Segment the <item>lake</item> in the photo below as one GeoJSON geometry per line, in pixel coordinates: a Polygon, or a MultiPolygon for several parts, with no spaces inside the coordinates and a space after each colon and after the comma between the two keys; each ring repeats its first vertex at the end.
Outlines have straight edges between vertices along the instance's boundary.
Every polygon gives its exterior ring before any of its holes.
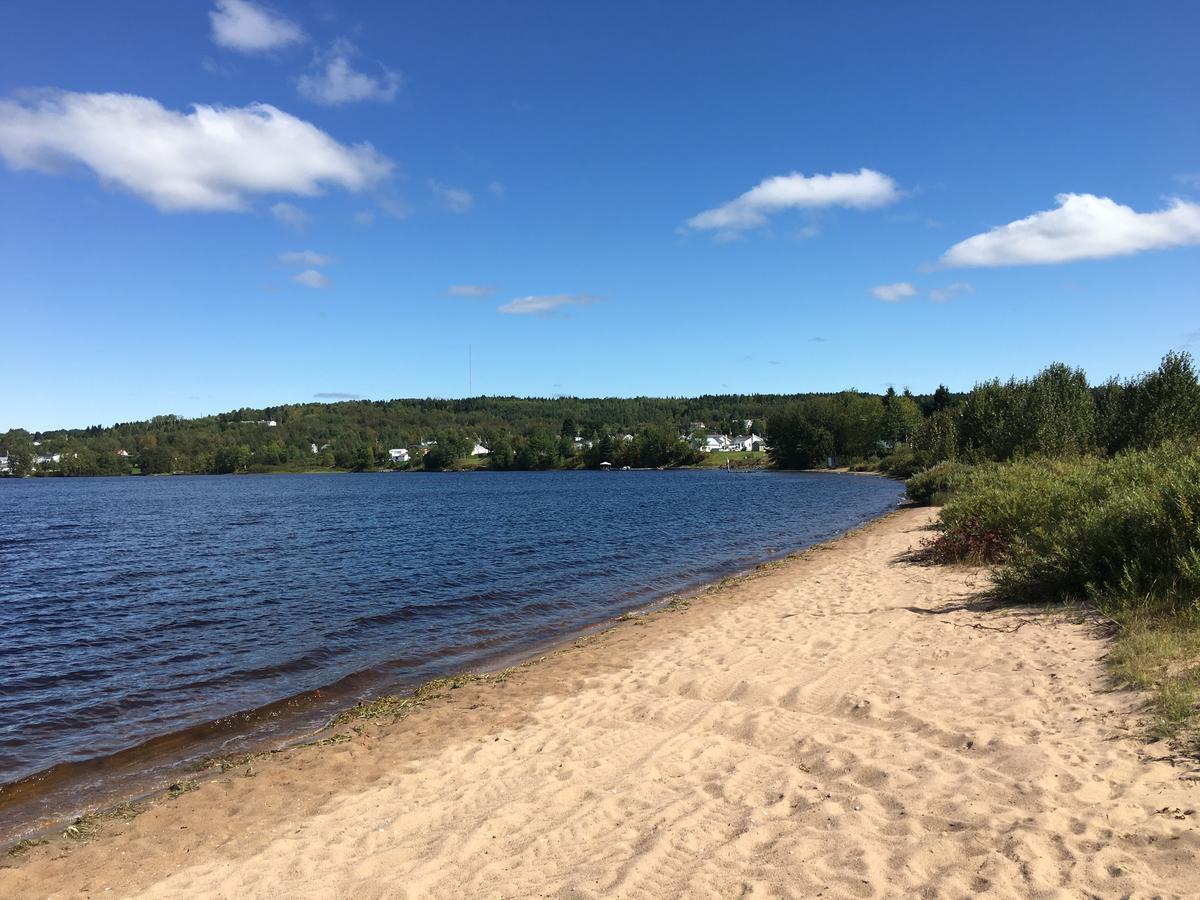
{"type": "Polygon", "coordinates": [[[842,533],[897,506],[904,488],[883,478],[828,474],[703,471],[312,475],[0,480],[0,785],[10,833],[17,818],[49,813],[56,787],[74,798],[117,795],[137,773],[313,728],[360,696],[412,686],[431,677],[513,659],[656,600],[842,533]]]}

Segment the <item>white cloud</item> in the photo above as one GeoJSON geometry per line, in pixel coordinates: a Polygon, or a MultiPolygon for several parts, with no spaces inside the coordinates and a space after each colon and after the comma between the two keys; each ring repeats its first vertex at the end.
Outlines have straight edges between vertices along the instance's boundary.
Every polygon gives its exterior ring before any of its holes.
{"type": "Polygon", "coordinates": [[[68,162],[88,166],[102,182],[128,190],[163,210],[245,210],[248,194],[318,195],[326,184],[357,191],[385,178],[393,164],[368,144],[344,145],[311,124],[264,103],[232,108],[196,104],[187,114],[167,109],[153,99],[127,94],[82,94],[54,90],[25,95],[22,100],[0,99],[0,153],[11,167],[58,173],[68,162]]]}
{"type": "Polygon", "coordinates": [[[338,39],[327,53],[319,54],[315,61],[317,72],[300,76],[297,81],[297,87],[301,95],[314,102],[326,105],[336,105],[366,101],[391,102],[404,82],[399,73],[381,66],[379,76],[374,76],[355,70],[351,62],[358,49],[348,40],[338,39]]]}
{"type": "Polygon", "coordinates": [[[318,289],[325,289],[331,286],[331,281],[326,275],[315,269],[309,268],[293,276],[293,280],[308,287],[318,289]]]}
{"type": "Polygon", "coordinates": [[[260,52],[279,48],[303,41],[305,37],[303,30],[294,22],[275,12],[248,0],[217,0],[215,9],[209,12],[213,41],[221,46],[247,53],[260,52]]]}
{"type": "Polygon", "coordinates": [[[304,266],[313,267],[330,265],[333,261],[332,257],[310,250],[290,251],[282,253],[279,258],[279,262],[286,266],[304,266]]]}
{"type": "Polygon", "coordinates": [[[877,298],[886,302],[895,303],[916,295],[916,289],[911,283],[905,282],[878,285],[871,289],[871,293],[877,298]]]}
{"type": "Polygon", "coordinates": [[[485,298],[494,295],[496,291],[496,286],[489,284],[456,284],[450,286],[447,293],[451,296],[455,297],[476,298],[485,298]]]}
{"type": "Polygon", "coordinates": [[[412,206],[398,197],[387,195],[381,195],[376,197],[376,202],[378,206],[384,213],[393,218],[400,219],[406,218],[412,214],[414,210],[412,206]]]}
{"type": "Polygon", "coordinates": [[[589,305],[599,302],[600,298],[590,294],[558,294],[556,295],[540,295],[528,296],[516,299],[498,308],[499,312],[508,314],[521,315],[549,315],[567,306],[578,306],[589,305]]]}
{"type": "Polygon", "coordinates": [[[494,196],[499,199],[503,199],[506,193],[506,188],[504,184],[498,181],[494,181],[488,184],[488,191],[494,196]]]}
{"type": "Polygon", "coordinates": [[[313,221],[313,217],[299,207],[287,202],[278,202],[270,207],[270,212],[279,224],[301,231],[313,221]]]}
{"type": "Polygon", "coordinates": [[[865,168],[858,172],[807,176],[797,172],[765,179],[756,186],[730,202],[698,214],[687,220],[686,226],[695,230],[715,230],[719,232],[732,232],[760,227],[766,224],[768,215],[788,209],[811,209],[836,206],[864,209],[880,207],[895,202],[901,196],[896,183],[884,174],[865,168]]]}
{"type": "Polygon", "coordinates": [[[975,291],[974,287],[969,283],[965,282],[954,282],[942,288],[937,288],[929,290],[929,296],[934,302],[941,303],[949,302],[960,296],[972,295],[975,291]]]}
{"type": "Polygon", "coordinates": [[[1148,250],[1200,243],[1200,205],[1174,198],[1165,209],[1150,213],[1139,213],[1106,197],[1068,193],[1057,195],[1057,209],[1043,211],[972,237],[952,246],[941,258],[941,265],[949,267],[977,267],[1059,263],[1132,254],[1148,250]]]}
{"type": "Polygon", "coordinates": [[[454,213],[464,213],[470,210],[474,203],[474,196],[466,189],[446,185],[431,179],[429,183],[430,189],[445,208],[454,213]]]}

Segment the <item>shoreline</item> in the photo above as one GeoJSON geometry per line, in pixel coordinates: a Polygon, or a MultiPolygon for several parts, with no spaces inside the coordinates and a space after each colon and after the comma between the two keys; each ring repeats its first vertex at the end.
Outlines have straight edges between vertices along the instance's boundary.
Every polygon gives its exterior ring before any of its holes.
{"type": "Polygon", "coordinates": [[[752,577],[760,570],[788,560],[852,534],[893,513],[892,509],[826,539],[770,554],[749,565],[735,565],[684,588],[657,594],[632,606],[615,608],[611,613],[593,621],[585,621],[560,634],[544,636],[521,648],[481,654],[476,662],[464,669],[434,667],[432,677],[397,678],[384,674],[393,664],[387,660],[365,670],[350,673],[332,683],[156,736],[129,747],[95,757],[59,763],[0,785],[0,854],[13,845],[55,834],[77,817],[100,817],[131,803],[153,802],[168,792],[172,784],[206,778],[221,759],[236,757],[262,758],[319,741],[334,729],[336,721],[360,707],[397,694],[402,698],[420,693],[428,684],[525,666],[637,617],[652,614],[721,589],[726,583],[752,577]]]}
{"type": "Polygon", "coordinates": [[[327,743],[239,763],[129,819],[109,818],[95,840],[59,838],[24,852],[0,873],[0,894],[39,896],[110,890],[118,896],[392,896],[398,883],[420,896],[516,896],[573,890],[584,895],[727,896],[746,885],[765,892],[862,896],[923,890],[959,894],[991,888],[1004,897],[1063,891],[1188,893],[1198,886],[1193,863],[1200,839],[1184,809],[1196,805],[1198,786],[1131,735],[1139,699],[1129,691],[1103,693],[1105,640],[1087,623],[1031,609],[984,611],[977,604],[987,576],[976,568],[928,569],[905,558],[929,526],[931,511],[904,507],[834,539],[708,587],[694,600],[627,620],[501,675],[440,683],[417,703],[389,711],[374,707],[337,726],[327,743]]]}

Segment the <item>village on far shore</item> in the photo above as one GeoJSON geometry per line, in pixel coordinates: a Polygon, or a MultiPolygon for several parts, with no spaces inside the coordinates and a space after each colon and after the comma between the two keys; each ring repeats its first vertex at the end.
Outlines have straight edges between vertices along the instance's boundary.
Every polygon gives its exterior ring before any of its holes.
{"type": "MultiPolygon", "coordinates": [[[[761,453],[767,449],[765,439],[753,431],[754,420],[743,420],[744,434],[709,433],[704,422],[690,422],[687,431],[679,433],[679,439],[698,453],[744,454],[761,453]]],[[[404,447],[390,448],[385,465],[392,468],[407,467],[422,460],[429,451],[438,445],[437,439],[429,439],[412,448],[404,447]]],[[[34,452],[29,471],[44,474],[52,474],[67,454],[61,452],[47,453],[34,452]]],[[[480,437],[473,440],[469,455],[473,458],[487,457],[492,450],[480,437]]],[[[596,442],[577,434],[571,442],[574,453],[580,454],[593,448],[596,442]]],[[[0,476],[13,475],[13,468],[9,456],[0,454],[0,476]]],[[[254,425],[270,428],[278,427],[278,421],[271,419],[241,421],[239,425],[254,425]]],[[[637,438],[634,432],[608,436],[612,441],[630,444],[637,438]]],[[[309,446],[313,456],[318,456],[330,448],[331,444],[311,442],[309,446]]],[[[122,460],[135,461],[128,450],[119,448],[113,452],[122,460]]],[[[600,468],[612,468],[612,463],[606,460],[600,463],[600,468]]],[[[34,440],[32,444],[36,451],[42,447],[42,442],[34,440]]]]}

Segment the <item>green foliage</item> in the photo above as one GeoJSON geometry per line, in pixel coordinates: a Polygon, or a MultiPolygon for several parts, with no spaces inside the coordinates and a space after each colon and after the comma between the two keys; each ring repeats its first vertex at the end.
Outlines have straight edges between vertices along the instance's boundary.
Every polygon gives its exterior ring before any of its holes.
{"type": "Polygon", "coordinates": [[[805,469],[825,465],[827,458],[834,453],[834,438],[829,429],[810,418],[804,407],[797,404],[778,413],[770,419],[770,429],[767,436],[769,456],[774,466],[781,468],[805,469]]]}
{"type": "Polygon", "coordinates": [[[1113,379],[1096,391],[1096,402],[1100,417],[1100,432],[1110,453],[1129,448],[1144,449],[1169,441],[1185,440],[1200,433],[1200,384],[1191,358],[1188,354],[1171,352],[1165,356],[1158,369],[1123,384],[1113,379]]]}
{"type": "Polygon", "coordinates": [[[473,441],[460,431],[454,430],[446,430],[438,434],[435,445],[428,449],[423,459],[423,465],[426,470],[438,470],[450,468],[457,462],[470,455],[473,448],[473,441]]]}
{"type": "Polygon", "coordinates": [[[981,467],[946,461],[920,471],[906,480],[906,494],[909,500],[918,504],[941,505],[956,491],[964,489],[975,474],[981,467]]]}
{"type": "Polygon", "coordinates": [[[968,396],[961,408],[957,423],[960,449],[967,457],[1002,460],[1025,456],[1079,454],[1088,452],[1096,447],[1096,408],[1083,371],[1055,363],[1032,379],[1001,384],[998,380],[978,385],[968,396]]]}
{"type": "Polygon", "coordinates": [[[922,425],[923,415],[919,406],[910,396],[896,394],[890,387],[884,398],[884,411],[881,440],[889,444],[911,441],[913,436],[922,425]]]}
{"type": "Polygon", "coordinates": [[[921,422],[914,435],[911,444],[915,456],[920,466],[930,466],[941,462],[956,460],[958,453],[958,430],[956,416],[949,409],[942,409],[934,412],[921,422]]]}
{"type": "MultiPolygon", "coordinates": [[[[966,477],[959,471],[940,517],[942,535],[934,543],[935,552],[957,543],[973,547],[968,535],[988,535],[988,559],[1002,564],[996,576],[1000,589],[1014,596],[1059,600],[1088,599],[1113,609],[1162,605],[1178,609],[1200,609],[1200,452],[1193,447],[1166,445],[1151,451],[1123,453],[1114,458],[1036,459],[973,468],[966,477]]],[[[918,478],[931,483],[934,479],[926,473],[918,478]]]]}

